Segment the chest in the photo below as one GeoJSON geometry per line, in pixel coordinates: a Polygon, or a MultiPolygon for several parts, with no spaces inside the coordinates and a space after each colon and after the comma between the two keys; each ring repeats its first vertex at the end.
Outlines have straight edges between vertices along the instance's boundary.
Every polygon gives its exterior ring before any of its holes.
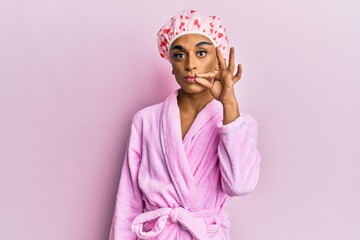
{"type": "Polygon", "coordinates": [[[195,120],[196,118],[196,114],[191,114],[183,112],[180,112],[181,127],[182,137],[183,140],[186,134],[189,130],[191,126],[195,120]]]}

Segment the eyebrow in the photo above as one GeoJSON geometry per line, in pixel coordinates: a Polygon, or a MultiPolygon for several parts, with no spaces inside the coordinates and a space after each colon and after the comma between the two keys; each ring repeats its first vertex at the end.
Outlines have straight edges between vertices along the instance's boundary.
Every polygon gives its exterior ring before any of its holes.
{"type": "Polygon", "coordinates": [[[214,45],[212,43],[204,41],[198,43],[194,46],[198,47],[204,45],[214,45]]]}
{"type": "Polygon", "coordinates": [[[179,45],[176,45],[172,47],[171,50],[175,49],[179,49],[180,50],[184,49],[183,46],[179,45]]]}
{"type": "MultiPolygon", "coordinates": [[[[204,41],[198,43],[194,46],[197,47],[199,47],[203,45],[213,45],[212,43],[204,41]]],[[[184,49],[184,47],[180,45],[176,45],[172,47],[171,50],[175,49],[182,50],[184,49]]]]}

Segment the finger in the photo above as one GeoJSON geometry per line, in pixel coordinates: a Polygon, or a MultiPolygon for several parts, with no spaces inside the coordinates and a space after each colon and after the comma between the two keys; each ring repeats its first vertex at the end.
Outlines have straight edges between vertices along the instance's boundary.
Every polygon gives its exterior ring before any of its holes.
{"type": "Polygon", "coordinates": [[[229,59],[229,70],[231,74],[233,74],[235,66],[235,59],[234,54],[235,56],[235,51],[234,47],[232,47],[230,48],[229,59]]]}
{"type": "Polygon", "coordinates": [[[240,64],[238,64],[237,72],[236,73],[234,77],[235,77],[234,82],[236,82],[241,78],[242,72],[242,65],[240,64]]]}
{"type": "Polygon", "coordinates": [[[219,48],[217,46],[216,48],[217,58],[219,62],[219,68],[222,70],[226,70],[227,66],[226,68],[226,63],[221,53],[219,48]]]}
{"type": "Polygon", "coordinates": [[[210,72],[208,73],[201,73],[195,74],[195,77],[205,78],[212,79],[216,78],[217,74],[217,72],[210,72]]]}
{"type": "Polygon", "coordinates": [[[209,89],[211,89],[213,86],[213,81],[208,81],[207,79],[198,77],[195,77],[195,81],[201,85],[209,89]]]}

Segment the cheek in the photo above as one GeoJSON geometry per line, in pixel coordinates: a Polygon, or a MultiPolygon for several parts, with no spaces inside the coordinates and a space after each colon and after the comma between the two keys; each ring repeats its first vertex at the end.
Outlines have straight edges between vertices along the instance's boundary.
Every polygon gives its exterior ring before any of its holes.
{"type": "Polygon", "coordinates": [[[177,80],[181,75],[182,71],[180,69],[178,65],[174,64],[172,64],[172,73],[177,80]]]}
{"type": "Polygon", "coordinates": [[[181,72],[181,68],[182,69],[180,65],[181,64],[176,64],[172,63],[172,72],[175,74],[181,72]]]}
{"type": "Polygon", "coordinates": [[[215,58],[211,58],[210,60],[209,58],[207,62],[206,60],[205,66],[206,70],[210,71],[214,71],[216,67],[216,60],[215,58]]]}

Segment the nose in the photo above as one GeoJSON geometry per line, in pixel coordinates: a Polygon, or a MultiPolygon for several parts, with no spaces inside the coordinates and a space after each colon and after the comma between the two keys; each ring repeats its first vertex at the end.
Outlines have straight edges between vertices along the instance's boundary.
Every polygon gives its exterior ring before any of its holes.
{"type": "Polygon", "coordinates": [[[186,66],[185,65],[186,69],[186,70],[191,71],[195,70],[196,68],[196,61],[194,56],[189,55],[187,59],[186,66]]]}

